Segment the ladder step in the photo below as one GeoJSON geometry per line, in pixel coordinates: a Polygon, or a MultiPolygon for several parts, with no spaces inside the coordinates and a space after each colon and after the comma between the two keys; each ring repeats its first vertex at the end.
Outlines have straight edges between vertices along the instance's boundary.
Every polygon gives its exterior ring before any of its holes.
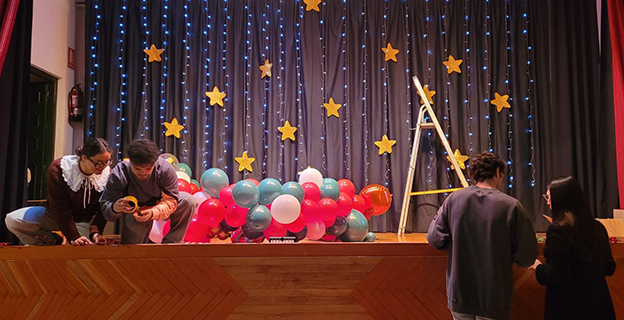
{"type": "Polygon", "coordinates": [[[458,191],[464,188],[451,188],[453,189],[448,189],[432,190],[426,191],[410,192],[409,195],[411,196],[422,195],[433,194],[442,193],[458,191]]]}
{"type": "Polygon", "coordinates": [[[436,128],[434,123],[428,123],[422,122],[421,124],[420,122],[420,127],[424,129],[434,129],[436,128]]]}

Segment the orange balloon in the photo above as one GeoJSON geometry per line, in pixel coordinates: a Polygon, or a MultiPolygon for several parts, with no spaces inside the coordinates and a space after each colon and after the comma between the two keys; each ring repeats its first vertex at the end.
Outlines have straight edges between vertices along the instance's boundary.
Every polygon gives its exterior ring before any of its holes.
{"type": "Polygon", "coordinates": [[[371,205],[366,211],[375,216],[381,215],[387,211],[391,205],[392,201],[392,195],[387,188],[377,184],[373,184],[365,187],[361,190],[360,195],[364,198],[366,202],[370,201],[371,205]]]}

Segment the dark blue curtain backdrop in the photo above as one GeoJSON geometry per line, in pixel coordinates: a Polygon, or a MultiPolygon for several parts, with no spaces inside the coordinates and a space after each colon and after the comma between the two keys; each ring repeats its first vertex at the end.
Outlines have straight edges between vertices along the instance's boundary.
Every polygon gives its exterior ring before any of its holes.
{"type": "MultiPolygon", "coordinates": [[[[469,156],[490,149],[510,164],[504,191],[520,199],[534,218],[536,230],[546,230],[545,220],[540,216],[548,210],[541,196],[550,180],[561,175],[574,175],[584,184],[596,215],[606,218],[617,205],[612,125],[613,104],[601,96],[601,64],[595,3],[591,1],[417,0],[330,0],[319,3],[320,12],[307,10],[305,2],[290,0],[221,1],[179,0],[88,0],[86,14],[87,92],[87,134],[108,139],[116,149],[117,160],[124,157],[124,147],[135,138],[147,137],[191,167],[197,180],[208,167],[223,168],[233,182],[246,178],[275,178],[283,182],[299,179],[297,173],[311,165],[326,177],[351,179],[358,190],[373,183],[387,186],[395,197],[388,213],[371,219],[371,231],[397,231],[398,224],[420,99],[410,78],[415,75],[434,92],[433,106],[452,147],[469,156]],[[255,159],[252,172],[240,173],[235,159],[245,151],[255,159]],[[164,123],[175,118],[185,127],[179,139],[165,135],[164,123]],[[278,129],[287,120],[298,128],[295,141],[283,140],[278,129]],[[391,154],[379,155],[375,143],[385,135],[396,143],[391,154]],[[227,94],[223,106],[210,105],[205,93],[216,88],[227,94]],[[164,50],[161,62],[149,63],[143,50],[153,45],[164,50]],[[509,95],[510,108],[498,112],[491,102],[496,94],[509,95]],[[448,74],[444,62],[451,56],[463,60],[460,73],[448,74]],[[340,105],[339,118],[326,116],[324,105],[331,98],[340,105]],[[384,60],[383,49],[389,44],[398,49],[397,62],[384,60]],[[260,67],[267,59],[273,64],[271,77],[262,79],[260,67]]],[[[413,190],[430,190],[459,186],[437,134],[425,135],[422,139],[413,190]]],[[[445,194],[413,197],[407,231],[424,232],[444,198],[445,194]]]]}

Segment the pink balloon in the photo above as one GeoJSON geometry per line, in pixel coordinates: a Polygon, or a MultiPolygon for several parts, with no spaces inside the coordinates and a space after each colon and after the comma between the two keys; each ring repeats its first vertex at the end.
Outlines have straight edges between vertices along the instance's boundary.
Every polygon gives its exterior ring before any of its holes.
{"type": "Polygon", "coordinates": [[[286,236],[287,232],[287,231],[286,227],[273,219],[272,219],[271,223],[268,228],[263,231],[263,232],[265,236],[267,240],[271,237],[282,237],[286,236]]]}
{"type": "Polygon", "coordinates": [[[338,207],[337,202],[330,198],[324,198],[320,200],[319,199],[318,204],[320,216],[322,220],[327,220],[334,219],[336,216],[338,212],[338,207]]]}
{"type": "Polygon", "coordinates": [[[320,189],[318,185],[312,182],[306,182],[301,185],[304,190],[304,199],[309,199],[313,201],[317,202],[321,199],[321,194],[320,189]]]}
{"type": "Polygon", "coordinates": [[[291,232],[296,233],[300,231],[305,227],[306,221],[305,215],[303,213],[299,215],[299,217],[295,221],[291,223],[286,225],[286,229],[291,232]]]}
{"type": "Polygon", "coordinates": [[[252,182],[257,186],[259,186],[259,184],[260,182],[255,179],[251,178],[246,178],[248,179],[244,179],[252,182]]]}
{"type": "Polygon", "coordinates": [[[307,229],[307,238],[311,240],[319,240],[324,235],[325,231],[325,226],[323,222],[321,221],[314,221],[306,223],[307,229]]]}
{"type": "Polygon", "coordinates": [[[353,183],[350,180],[346,179],[341,179],[336,182],[338,183],[340,192],[343,192],[347,194],[351,197],[355,196],[355,187],[353,183]]]}
{"type": "Polygon", "coordinates": [[[349,215],[354,206],[353,202],[353,198],[346,193],[342,192],[340,192],[338,200],[336,201],[337,205],[337,215],[344,216],[345,216],[349,215]]]}
{"type": "Polygon", "coordinates": [[[304,199],[302,203],[301,204],[301,215],[305,216],[306,222],[319,220],[320,218],[319,210],[317,202],[310,199],[304,199]]]}
{"type": "Polygon", "coordinates": [[[211,226],[215,226],[219,224],[224,217],[226,210],[224,206],[219,199],[207,199],[199,206],[198,211],[198,218],[197,220],[204,224],[211,226]]]}
{"type": "Polygon", "coordinates": [[[219,199],[224,205],[228,207],[233,204],[234,204],[234,200],[232,194],[232,189],[234,186],[234,184],[232,184],[227,187],[222,189],[219,194],[219,199]]]}
{"type": "Polygon", "coordinates": [[[235,227],[239,227],[246,223],[246,216],[249,209],[245,208],[232,204],[227,209],[224,215],[224,219],[229,226],[235,227]]]}
{"type": "Polygon", "coordinates": [[[362,196],[358,195],[354,195],[353,198],[353,208],[361,213],[363,213],[371,205],[367,205],[366,202],[362,196]]]}

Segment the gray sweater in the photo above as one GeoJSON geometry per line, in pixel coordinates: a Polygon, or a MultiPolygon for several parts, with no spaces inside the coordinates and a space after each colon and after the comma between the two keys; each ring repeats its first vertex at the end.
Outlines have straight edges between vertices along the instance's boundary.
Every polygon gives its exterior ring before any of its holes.
{"type": "Polygon", "coordinates": [[[512,262],[524,267],[532,265],[538,254],[536,237],[530,221],[524,208],[518,200],[495,189],[488,189],[472,186],[452,193],[438,211],[428,230],[427,240],[435,249],[448,250],[447,273],[447,287],[448,306],[451,311],[499,319],[506,319],[510,316],[513,294],[513,283],[512,262]]]}
{"type": "Polygon", "coordinates": [[[173,166],[166,160],[159,157],[156,162],[151,175],[148,179],[141,180],[131,171],[130,162],[126,161],[120,162],[111,170],[105,191],[102,194],[100,200],[100,207],[104,217],[108,221],[116,221],[122,214],[113,212],[112,205],[120,198],[131,195],[137,198],[140,206],[152,206],[156,205],[164,193],[179,201],[179,191],[177,183],[177,175],[173,166]]]}

